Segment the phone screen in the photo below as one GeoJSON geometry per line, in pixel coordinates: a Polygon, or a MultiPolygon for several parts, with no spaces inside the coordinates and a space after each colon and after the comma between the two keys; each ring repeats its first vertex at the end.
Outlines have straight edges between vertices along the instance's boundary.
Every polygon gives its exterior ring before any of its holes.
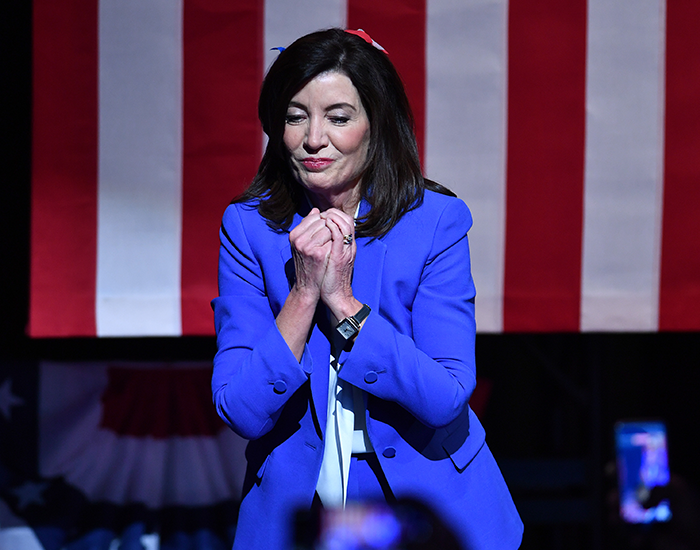
{"type": "Polygon", "coordinates": [[[615,426],[615,433],[620,509],[620,515],[623,520],[630,523],[642,523],[665,522],[671,519],[671,511],[668,501],[664,500],[654,507],[645,508],[642,503],[646,501],[652,488],[668,484],[670,477],[665,426],[662,421],[620,421],[615,426]]]}
{"type": "Polygon", "coordinates": [[[427,507],[410,500],[402,500],[391,505],[385,502],[349,503],[344,509],[324,508],[314,511],[300,511],[295,518],[295,550],[402,550],[415,547],[436,548],[443,550],[457,549],[458,544],[452,534],[427,507]]]}

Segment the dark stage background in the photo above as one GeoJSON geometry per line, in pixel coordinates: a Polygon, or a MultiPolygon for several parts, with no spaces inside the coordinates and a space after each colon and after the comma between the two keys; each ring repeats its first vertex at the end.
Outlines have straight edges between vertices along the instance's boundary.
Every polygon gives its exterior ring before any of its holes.
{"type": "MultiPolygon", "coordinates": [[[[551,549],[624,548],[626,544],[610,520],[607,499],[614,485],[606,466],[613,458],[611,429],[617,419],[631,417],[660,417],[668,422],[671,468],[697,491],[700,486],[697,464],[700,451],[697,398],[700,362],[700,335],[693,333],[638,333],[634,334],[518,334],[478,335],[477,340],[477,365],[480,377],[490,383],[490,394],[482,417],[489,444],[501,465],[527,527],[524,548],[551,549]]],[[[137,361],[210,360],[216,350],[213,338],[85,339],[31,340],[25,336],[28,306],[31,113],[31,2],[6,2],[0,10],[2,71],[2,193],[0,201],[0,375],[10,365],[31,365],[43,360],[80,361],[130,360],[137,361]]]]}

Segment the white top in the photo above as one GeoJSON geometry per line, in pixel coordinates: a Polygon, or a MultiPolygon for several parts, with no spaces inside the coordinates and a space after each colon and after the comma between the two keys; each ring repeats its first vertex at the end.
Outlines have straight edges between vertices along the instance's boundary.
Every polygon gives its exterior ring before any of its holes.
{"type": "Polygon", "coordinates": [[[324,454],[316,490],[324,506],[329,507],[345,507],[350,463],[352,453],[374,452],[367,435],[365,413],[365,392],[338,377],[341,366],[335,357],[331,354],[330,367],[329,392],[325,438],[324,454]]]}

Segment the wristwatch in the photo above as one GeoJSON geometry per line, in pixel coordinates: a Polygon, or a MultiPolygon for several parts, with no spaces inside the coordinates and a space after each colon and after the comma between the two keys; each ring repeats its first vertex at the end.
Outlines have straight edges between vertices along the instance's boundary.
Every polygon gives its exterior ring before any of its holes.
{"type": "Polygon", "coordinates": [[[337,325],[336,329],[345,340],[347,341],[351,339],[359,332],[361,324],[367,317],[372,309],[367,305],[365,303],[358,313],[353,316],[346,317],[337,325]]]}

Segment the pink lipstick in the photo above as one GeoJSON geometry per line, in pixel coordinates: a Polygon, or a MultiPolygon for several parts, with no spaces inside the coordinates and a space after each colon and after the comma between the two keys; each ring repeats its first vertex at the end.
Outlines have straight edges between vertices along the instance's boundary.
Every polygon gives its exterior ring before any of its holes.
{"type": "Polygon", "coordinates": [[[332,163],[334,159],[326,158],[313,158],[309,157],[302,160],[302,164],[306,167],[307,170],[314,171],[319,171],[324,169],[332,163]]]}

